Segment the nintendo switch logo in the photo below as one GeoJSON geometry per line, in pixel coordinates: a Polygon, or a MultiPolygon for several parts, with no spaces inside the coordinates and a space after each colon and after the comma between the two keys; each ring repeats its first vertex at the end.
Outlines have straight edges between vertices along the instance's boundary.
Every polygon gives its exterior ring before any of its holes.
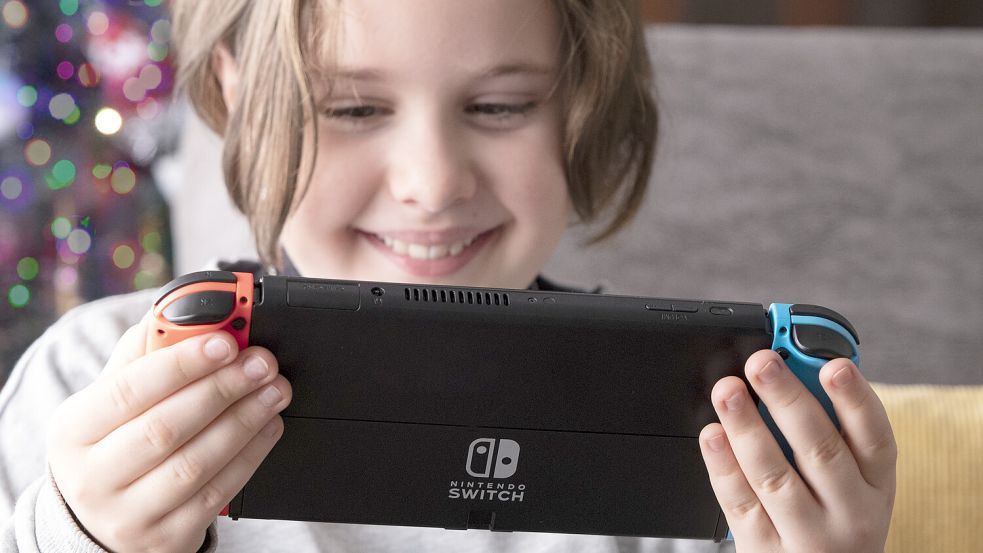
{"type": "Polygon", "coordinates": [[[505,439],[485,439],[474,440],[470,445],[467,463],[467,472],[472,476],[482,478],[494,478],[498,479],[509,478],[515,474],[520,450],[519,444],[513,440],[505,439]]]}

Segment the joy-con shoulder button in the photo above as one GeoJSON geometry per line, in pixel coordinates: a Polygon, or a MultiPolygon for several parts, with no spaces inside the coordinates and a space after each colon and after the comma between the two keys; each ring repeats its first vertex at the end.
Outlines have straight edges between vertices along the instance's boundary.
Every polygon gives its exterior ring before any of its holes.
{"type": "Polygon", "coordinates": [[[858,333],[851,323],[844,317],[838,313],[830,309],[820,306],[804,304],[795,304],[790,307],[790,315],[795,316],[813,316],[828,319],[844,327],[851,335],[858,346],[860,343],[858,333]]]}
{"type": "Polygon", "coordinates": [[[847,339],[837,332],[831,329],[816,325],[797,324],[792,326],[792,337],[796,346],[803,354],[823,359],[830,360],[838,358],[851,358],[853,354],[853,349],[847,339]]]}
{"type": "Polygon", "coordinates": [[[237,278],[232,272],[224,271],[201,271],[184,275],[173,280],[163,287],[162,287],[153,305],[159,304],[162,299],[175,290],[188,285],[204,282],[229,283],[237,283],[237,278]]]}
{"type": "Polygon", "coordinates": [[[190,294],[175,301],[163,310],[162,316],[171,323],[183,326],[190,325],[212,324],[220,322],[231,315],[235,307],[235,294],[230,292],[204,291],[190,294]]]}

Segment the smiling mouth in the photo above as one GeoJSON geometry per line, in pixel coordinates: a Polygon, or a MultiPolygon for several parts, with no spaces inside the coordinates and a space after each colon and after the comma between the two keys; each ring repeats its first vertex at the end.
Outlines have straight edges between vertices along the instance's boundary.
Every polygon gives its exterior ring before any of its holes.
{"type": "Polygon", "coordinates": [[[497,229],[497,227],[487,231],[473,235],[461,241],[442,244],[421,244],[409,242],[382,235],[371,233],[365,233],[385,245],[389,250],[398,255],[418,260],[433,260],[448,257],[458,257],[477,240],[484,237],[497,229]]]}
{"type": "Polygon", "coordinates": [[[475,256],[501,233],[502,225],[452,243],[436,243],[422,244],[396,239],[392,237],[359,230],[358,233],[402,270],[415,277],[430,278],[446,277],[453,274],[467,266],[475,256]]]}

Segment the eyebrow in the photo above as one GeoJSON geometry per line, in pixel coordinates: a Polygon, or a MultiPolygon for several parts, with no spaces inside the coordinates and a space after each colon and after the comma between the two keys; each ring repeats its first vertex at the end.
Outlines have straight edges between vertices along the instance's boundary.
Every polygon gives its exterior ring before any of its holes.
{"type": "MultiPolygon", "coordinates": [[[[541,75],[546,76],[555,74],[556,70],[553,66],[524,62],[511,62],[490,67],[473,73],[471,78],[477,80],[510,75],[541,75]]],[[[367,81],[383,81],[387,79],[387,73],[374,69],[354,69],[341,66],[329,69],[323,73],[331,77],[348,80],[367,81]]]]}

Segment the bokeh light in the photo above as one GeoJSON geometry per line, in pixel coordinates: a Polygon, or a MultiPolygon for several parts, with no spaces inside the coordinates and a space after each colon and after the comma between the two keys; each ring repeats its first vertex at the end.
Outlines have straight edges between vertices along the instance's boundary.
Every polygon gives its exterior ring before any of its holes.
{"type": "Polygon", "coordinates": [[[139,102],[146,96],[146,89],[138,78],[130,78],[125,81],[123,87],[123,92],[125,97],[132,102],[139,102]]]}
{"type": "Polygon", "coordinates": [[[29,281],[37,277],[39,273],[40,267],[38,261],[32,257],[24,257],[17,263],[17,271],[18,275],[22,280],[29,281]]]}
{"type": "Polygon", "coordinates": [[[72,184],[76,177],[76,169],[74,164],[69,160],[64,159],[57,162],[53,165],[51,175],[56,186],[51,186],[52,182],[49,182],[49,187],[56,189],[64,188],[72,184]]]}
{"type": "Polygon", "coordinates": [[[129,167],[119,167],[114,170],[110,180],[112,189],[117,193],[121,195],[125,195],[132,191],[136,184],[136,175],[129,167]]]}
{"type": "Polygon", "coordinates": [[[15,200],[20,197],[20,196],[23,191],[23,183],[17,176],[6,176],[0,183],[0,195],[9,200],[15,200]]]}
{"type": "Polygon", "coordinates": [[[121,269],[128,269],[135,263],[135,252],[129,245],[121,245],[114,248],[112,256],[114,265],[121,269]]]}
{"type": "Polygon", "coordinates": [[[59,267],[55,270],[55,276],[54,281],[56,288],[63,291],[75,289],[78,279],[78,270],[74,267],[69,265],[67,266],[64,265],[59,267]]]}
{"type": "Polygon", "coordinates": [[[160,233],[155,231],[152,231],[145,234],[141,240],[141,244],[145,252],[158,253],[162,246],[162,239],[160,233]]]}
{"type": "Polygon", "coordinates": [[[72,111],[63,121],[66,125],[74,125],[80,120],[81,116],[81,112],[77,104],[72,111]]]}
{"type": "Polygon", "coordinates": [[[78,229],[78,228],[71,231],[66,239],[66,242],[71,252],[80,255],[84,254],[90,250],[92,244],[91,235],[83,229],[78,229]]]}
{"type": "Polygon", "coordinates": [[[147,98],[146,100],[137,105],[137,110],[138,116],[142,119],[149,121],[154,119],[159,114],[159,105],[157,101],[152,98],[147,98]]]}
{"type": "Polygon", "coordinates": [[[148,50],[147,54],[150,59],[156,62],[162,62],[167,56],[168,52],[168,48],[166,44],[162,44],[155,42],[150,42],[148,45],[148,50]]]}
{"type": "Polygon", "coordinates": [[[70,116],[76,107],[75,99],[69,94],[64,93],[53,96],[48,105],[49,111],[55,119],[63,120],[70,116]]]}
{"type": "Polygon", "coordinates": [[[17,101],[24,107],[32,107],[37,102],[38,96],[37,89],[29,84],[20,88],[17,93],[17,101]]]}
{"type": "Polygon", "coordinates": [[[140,260],[140,270],[153,274],[160,274],[166,267],[166,262],[162,255],[155,253],[147,253],[142,256],[140,260]]]}
{"type": "Polygon", "coordinates": [[[139,271],[134,278],[134,288],[138,290],[153,288],[159,286],[157,275],[146,271],[139,271]]]}
{"type": "Polygon", "coordinates": [[[29,139],[33,136],[34,130],[34,126],[28,121],[24,121],[17,125],[16,134],[20,139],[25,141],[29,139]]]}
{"type": "Polygon", "coordinates": [[[109,29],[109,18],[104,12],[98,11],[94,11],[90,15],[87,21],[87,27],[90,33],[97,36],[104,34],[109,29]]]}
{"type": "Polygon", "coordinates": [[[88,88],[95,87],[99,82],[99,73],[93,65],[88,63],[83,63],[78,70],[78,80],[84,87],[88,88]]]}
{"type": "Polygon", "coordinates": [[[8,292],[8,300],[11,306],[15,308],[21,308],[25,306],[29,303],[31,295],[30,294],[30,290],[24,284],[18,284],[11,287],[8,292]]]}
{"type": "Polygon", "coordinates": [[[70,79],[74,74],[75,69],[71,62],[67,61],[63,61],[58,64],[56,71],[60,79],[66,80],[70,79]]]}
{"type": "Polygon", "coordinates": [[[23,27],[28,22],[29,14],[27,7],[20,0],[10,0],[3,5],[2,12],[3,18],[7,25],[15,29],[23,27]]]}
{"type": "Polygon", "coordinates": [[[62,43],[66,43],[70,41],[74,35],[74,31],[70,25],[64,23],[58,25],[55,30],[55,36],[58,41],[62,43]]]}
{"type": "Polygon", "coordinates": [[[169,21],[162,18],[154,23],[151,28],[151,36],[153,41],[160,44],[165,44],[170,40],[171,25],[169,21]]]}
{"type": "Polygon", "coordinates": [[[66,16],[71,16],[78,12],[79,5],[78,0],[60,0],[60,4],[59,6],[62,12],[66,16]]]}
{"type": "Polygon", "coordinates": [[[95,178],[100,179],[104,179],[110,175],[112,171],[112,166],[105,164],[98,164],[93,167],[92,173],[95,178]]]}
{"type": "Polygon", "coordinates": [[[72,229],[72,223],[65,217],[56,217],[51,224],[51,231],[53,236],[59,239],[63,239],[67,238],[72,229]]]}
{"type": "Polygon", "coordinates": [[[156,7],[160,6],[161,2],[161,0],[144,0],[145,5],[149,7],[156,7]]]}
{"type": "Polygon", "coordinates": [[[29,164],[36,166],[42,166],[48,162],[52,153],[50,145],[44,139],[34,139],[27,143],[25,147],[25,158],[29,164]]]}
{"type": "Polygon", "coordinates": [[[159,67],[154,64],[149,64],[142,68],[138,77],[140,84],[149,90],[157,88],[161,84],[162,78],[162,73],[159,67]]]}
{"type": "Polygon", "coordinates": [[[121,129],[123,122],[122,118],[119,112],[114,109],[106,107],[99,110],[96,115],[95,120],[96,129],[101,133],[105,135],[112,135],[116,133],[121,129]]]}

